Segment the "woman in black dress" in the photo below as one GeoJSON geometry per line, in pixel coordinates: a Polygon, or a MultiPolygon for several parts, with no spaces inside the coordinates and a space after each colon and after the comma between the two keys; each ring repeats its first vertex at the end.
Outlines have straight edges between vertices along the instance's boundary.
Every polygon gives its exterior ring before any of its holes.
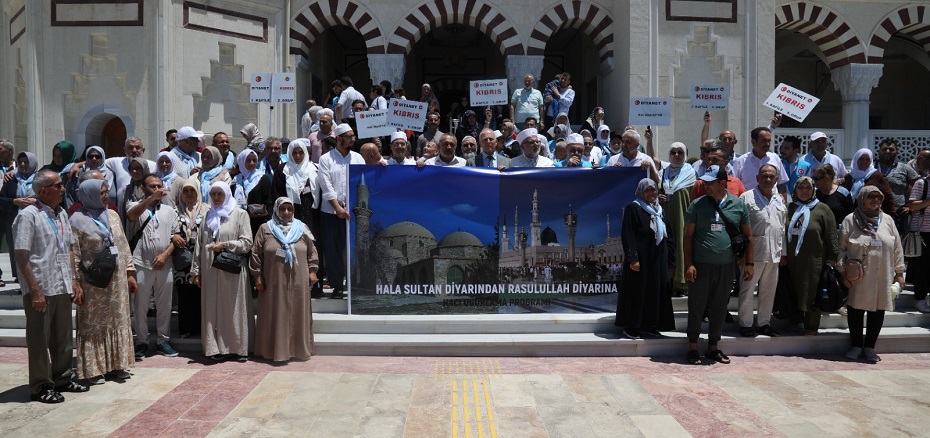
{"type": "Polygon", "coordinates": [[[675,266],[674,240],[670,234],[671,230],[663,216],[663,211],[658,201],[658,191],[654,182],[647,177],[638,183],[635,201],[626,207],[623,214],[621,237],[625,256],[621,281],[615,325],[622,327],[624,336],[631,339],[639,339],[642,334],[660,335],[659,331],[670,331],[675,329],[670,287],[670,278],[675,266]]]}

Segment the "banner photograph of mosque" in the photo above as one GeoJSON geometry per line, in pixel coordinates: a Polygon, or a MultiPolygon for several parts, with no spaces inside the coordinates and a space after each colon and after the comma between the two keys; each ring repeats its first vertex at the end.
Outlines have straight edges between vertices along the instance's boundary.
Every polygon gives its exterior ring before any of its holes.
{"type": "Polygon", "coordinates": [[[645,175],[640,169],[581,169],[498,171],[479,168],[447,168],[404,166],[351,166],[349,184],[352,215],[349,236],[351,312],[357,314],[553,313],[608,312],[615,310],[623,249],[619,238],[622,209],[633,200],[636,183],[645,175]]]}

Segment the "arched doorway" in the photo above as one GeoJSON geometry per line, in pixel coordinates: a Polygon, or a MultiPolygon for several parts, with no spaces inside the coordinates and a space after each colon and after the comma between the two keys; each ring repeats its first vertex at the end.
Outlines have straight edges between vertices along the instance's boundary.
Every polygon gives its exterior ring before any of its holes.
{"type": "Polygon", "coordinates": [[[302,100],[313,98],[321,106],[326,107],[333,96],[330,85],[333,80],[348,76],[353,79],[353,87],[363,94],[367,101],[371,85],[370,72],[368,64],[366,43],[361,34],[351,27],[342,24],[332,26],[321,33],[308,48],[311,61],[304,72],[298,72],[298,94],[302,100]]]}
{"type": "MultiPolygon", "coordinates": [[[[460,113],[459,107],[463,97],[467,98],[469,94],[468,81],[475,80],[506,78],[505,59],[498,46],[485,34],[478,29],[464,24],[450,24],[435,28],[417,41],[407,58],[404,85],[407,99],[420,99],[422,84],[429,83],[440,102],[441,123],[440,130],[449,133],[449,119],[453,112],[460,113]]],[[[508,111],[503,108],[498,108],[504,112],[508,111]]]]}
{"type": "Polygon", "coordinates": [[[924,49],[912,36],[903,33],[899,33],[892,36],[887,42],[882,60],[884,66],[879,84],[870,95],[870,129],[921,130],[930,129],[930,91],[924,84],[930,83],[930,57],[924,49]],[[908,101],[906,105],[901,104],[908,101]]]}
{"type": "MultiPolygon", "coordinates": [[[[576,28],[565,28],[555,33],[547,40],[544,63],[541,78],[537,78],[537,88],[541,89],[548,83],[554,80],[556,75],[567,71],[571,76],[571,85],[576,94],[569,112],[569,119],[573,125],[580,126],[596,106],[604,106],[600,92],[598,71],[600,62],[600,54],[592,39],[583,30],[576,28]]],[[[612,130],[622,130],[623,126],[616,127],[612,126],[612,130]]]]}
{"type": "Polygon", "coordinates": [[[119,117],[113,117],[103,128],[100,137],[100,145],[104,150],[107,157],[124,156],[124,145],[127,138],[127,131],[125,125],[119,117]]]}
{"type": "Polygon", "coordinates": [[[812,111],[802,124],[789,117],[783,117],[781,126],[785,128],[811,127],[837,129],[842,127],[842,95],[834,88],[831,78],[831,70],[821,49],[807,36],[791,30],[777,30],[776,34],[775,83],[784,83],[812,94],[821,99],[815,111],[812,111]]]}

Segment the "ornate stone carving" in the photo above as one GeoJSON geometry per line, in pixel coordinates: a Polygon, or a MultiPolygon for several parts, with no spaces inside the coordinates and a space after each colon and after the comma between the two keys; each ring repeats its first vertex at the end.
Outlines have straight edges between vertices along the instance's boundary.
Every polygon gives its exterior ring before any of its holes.
{"type": "Polygon", "coordinates": [[[872,88],[877,86],[882,75],[883,69],[883,64],[850,64],[836,68],[831,71],[831,78],[835,89],[841,93],[844,101],[864,101],[868,102],[872,88]]]}
{"type": "Polygon", "coordinates": [[[384,80],[388,80],[391,84],[393,88],[401,87],[402,85],[405,73],[405,58],[403,54],[368,54],[368,60],[372,83],[376,84],[384,80]]]}
{"type": "Polygon", "coordinates": [[[544,61],[544,56],[538,55],[509,55],[506,59],[506,66],[509,89],[512,91],[523,87],[523,77],[528,74],[532,74],[537,80],[537,87],[543,85],[546,81],[541,80],[541,74],[544,61]]]}

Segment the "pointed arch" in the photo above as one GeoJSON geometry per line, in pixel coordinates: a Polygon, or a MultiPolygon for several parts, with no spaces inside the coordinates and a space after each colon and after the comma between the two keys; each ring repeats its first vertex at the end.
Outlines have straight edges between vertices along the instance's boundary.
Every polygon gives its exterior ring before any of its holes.
{"type": "Polygon", "coordinates": [[[484,0],[427,0],[411,11],[400,23],[388,40],[386,49],[387,53],[408,55],[417,41],[433,29],[450,24],[461,24],[473,27],[490,37],[504,55],[523,55],[525,51],[516,28],[511,20],[497,7],[484,0]]]}
{"type": "Polygon", "coordinates": [[[782,29],[791,30],[807,36],[816,44],[826,57],[828,66],[832,69],[852,63],[866,63],[865,50],[863,43],[851,26],[834,11],[825,6],[801,1],[784,5],[776,9],[776,29],[782,29]]]}
{"type": "Polygon", "coordinates": [[[345,25],[357,31],[362,35],[369,54],[384,54],[385,40],[377,21],[367,7],[350,0],[316,0],[307,5],[293,18],[290,33],[290,53],[308,58],[309,48],[322,33],[331,27],[338,25],[345,25]]]}
{"type": "Polygon", "coordinates": [[[614,41],[612,16],[608,11],[589,1],[575,0],[569,3],[561,3],[547,9],[545,14],[540,17],[530,36],[527,46],[527,55],[544,55],[547,41],[550,37],[557,32],[564,29],[579,29],[592,38],[595,45],[599,52],[601,64],[612,64],[613,52],[612,45],[614,41]]]}
{"type": "Polygon", "coordinates": [[[911,5],[896,10],[887,15],[872,32],[868,49],[868,63],[883,63],[884,51],[887,44],[891,37],[900,32],[914,38],[926,53],[930,54],[930,8],[923,6],[911,5]]]}

